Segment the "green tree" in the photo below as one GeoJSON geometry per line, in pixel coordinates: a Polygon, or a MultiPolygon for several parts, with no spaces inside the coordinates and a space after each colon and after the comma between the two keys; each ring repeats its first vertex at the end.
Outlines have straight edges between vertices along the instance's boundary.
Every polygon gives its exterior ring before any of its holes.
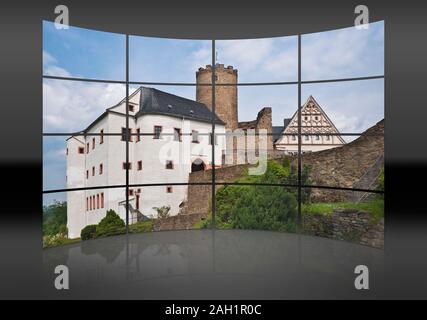
{"type": "Polygon", "coordinates": [[[54,200],[54,203],[43,207],[43,235],[67,234],[66,226],[67,222],[67,204],[64,200],[64,202],[54,200]]]}
{"type": "Polygon", "coordinates": [[[125,224],[123,220],[117,215],[115,211],[111,209],[107,211],[106,215],[99,223],[96,227],[96,234],[95,232],[96,237],[107,236],[112,235],[119,234],[124,232],[125,224]]]}

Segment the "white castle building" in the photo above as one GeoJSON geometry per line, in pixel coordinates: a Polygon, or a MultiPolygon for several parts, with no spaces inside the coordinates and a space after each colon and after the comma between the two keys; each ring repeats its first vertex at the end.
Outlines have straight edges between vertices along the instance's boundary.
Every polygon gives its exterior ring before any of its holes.
{"type": "MultiPolygon", "coordinates": [[[[82,132],[67,139],[67,188],[78,188],[122,185],[126,184],[126,167],[129,167],[129,184],[182,183],[187,182],[190,171],[204,170],[211,167],[212,146],[210,137],[212,112],[205,104],[187,99],[151,88],[141,87],[129,96],[129,127],[131,135],[126,130],[126,99],[108,109],[82,132]],[[126,139],[129,139],[129,162],[126,164],[126,139]],[[117,135],[105,135],[105,133],[122,133],[117,135]],[[153,133],[151,136],[144,133],[153,133]]],[[[73,238],[80,237],[81,229],[87,225],[99,223],[109,209],[113,209],[124,221],[126,216],[125,203],[125,187],[117,188],[101,188],[67,192],[67,217],[68,237],[73,238]]],[[[130,209],[129,223],[136,223],[142,216],[156,217],[157,213],[153,208],[169,204],[171,216],[177,214],[180,206],[187,196],[187,186],[167,186],[130,187],[129,193],[130,209]]],[[[216,132],[220,134],[216,139],[215,158],[220,161],[225,145],[225,125],[216,114],[216,132]]]]}
{"type": "MultiPolygon", "coordinates": [[[[209,85],[212,78],[212,67],[200,68],[197,73],[196,101],[191,100],[148,87],[141,87],[131,94],[128,100],[129,132],[126,128],[126,99],[109,108],[82,132],[67,139],[67,188],[95,188],[67,192],[67,217],[68,237],[73,238],[79,237],[82,228],[88,225],[99,223],[109,209],[114,210],[124,221],[126,216],[126,197],[124,185],[126,184],[126,168],[129,168],[129,184],[134,186],[129,188],[129,224],[135,223],[145,217],[157,217],[157,211],[152,207],[171,206],[170,215],[177,215],[181,205],[186,201],[188,187],[184,185],[171,185],[175,183],[188,183],[189,172],[210,169],[212,164],[212,148],[210,134],[212,127],[211,120],[214,116],[216,127],[215,152],[216,166],[235,163],[224,161],[223,154],[234,155],[232,142],[226,149],[226,131],[255,129],[259,133],[263,130],[271,134],[267,138],[267,149],[274,149],[285,154],[296,154],[298,150],[298,115],[296,111],[291,119],[284,119],[284,126],[272,127],[272,111],[270,107],[263,108],[259,113],[256,120],[247,122],[238,122],[237,86],[217,86],[215,93],[215,106],[216,114],[212,115],[212,89],[209,85]],[[126,143],[129,139],[129,163],[126,162],[126,143]],[[104,186],[119,186],[115,188],[101,188],[104,186]],[[138,184],[153,184],[145,187],[138,184]],[[152,186],[156,184],[167,184],[160,186],[152,186]]],[[[313,152],[341,146],[345,143],[335,126],[311,95],[302,108],[302,152],[313,152]]],[[[215,69],[215,77],[218,83],[237,84],[237,70],[232,67],[218,64],[215,69]]]]}

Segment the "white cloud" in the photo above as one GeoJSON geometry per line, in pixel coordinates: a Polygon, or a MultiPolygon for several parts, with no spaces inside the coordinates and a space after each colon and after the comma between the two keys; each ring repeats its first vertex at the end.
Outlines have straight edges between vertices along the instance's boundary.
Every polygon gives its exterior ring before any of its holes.
{"type": "MultiPolygon", "coordinates": [[[[43,128],[44,132],[71,132],[83,130],[107,108],[112,106],[120,101],[125,95],[125,86],[121,84],[108,84],[46,79],[43,82],[43,128]]],[[[46,74],[50,74],[51,70],[54,75],[72,76],[67,70],[60,68],[55,65],[56,60],[45,51],[46,74]]]]}

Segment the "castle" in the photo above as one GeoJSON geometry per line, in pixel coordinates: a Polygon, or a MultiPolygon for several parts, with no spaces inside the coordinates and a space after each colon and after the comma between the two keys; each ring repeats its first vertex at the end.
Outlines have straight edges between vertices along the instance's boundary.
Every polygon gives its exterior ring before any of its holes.
{"type": "MultiPolygon", "coordinates": [[[[215,167],[225,166],[224,157],[227,147],[226,133],[230,131],[264,130],[268,133],[267,140],[267,148],[269,152],[293,153],[297,147],[296,131],[297,112],[289,119],[285,119],[283,127],[272,127],[272,111],[270,107],[263,107],[255,120],[247,122],[238,122],[238,103],[237,70],[230,66],[226,67],[219,63],[215,67],[215,115],[212,110],[212,66],[201,67],[196,73],[196,101],[181,97],[152,88],[141,87],[131,94],[126,105],[126,99],[109,108],[80,133],[67,139],[67,188],[89,188],[89,189],[67,192],[67,225],[70,238],[80,237],[81,229],[90,224],[97,224],[104,217],[107,210],[114,209],[124,221],[126,216],[126,201],[125,188],[121,187],[102,189],[102,186],[122,186],[126,184],[125,173],[128,168],[130,185],[147,184],[166,184],[166,186],[129,187],[129,198],[130,224],[134,223],[145,217],[157,217],[157,211],[153,208],[165,205],[170,206],[170,215],[176,215],[187,198],[188,186],[171,184],[188,182],[190,172],[212,169],[212,143],[215,143],[215,167]],[[215,139],[211,139],[212,118],[215,122],[215,139]],[[126,162],[126,141],[129,141],[129,161],[126,162]],[[129,130],[126,129],[126,114],[127,110],[129,115],[129,130]],[[122,132],[119,136],[103,134],[107,132],[122,132]]],[[[341,145],[346,143],[339,135],[319,138],[321,133],[339,133],[315,99],[311,96],[302,108],[303,135],[302,148],[304,152],[321,150],[341,145]]],[[[233,141],[232,151],[236,149],[233,141]]]]}

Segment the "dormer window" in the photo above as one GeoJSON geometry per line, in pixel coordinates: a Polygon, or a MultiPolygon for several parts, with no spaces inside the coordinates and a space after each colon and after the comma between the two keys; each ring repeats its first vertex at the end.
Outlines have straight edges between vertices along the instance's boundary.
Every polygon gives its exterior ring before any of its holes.
{"type": "Polygon", "coordinates": [[[134,105],[129,104],[128,107],[129,112],[134,112],[134,105]]]}

